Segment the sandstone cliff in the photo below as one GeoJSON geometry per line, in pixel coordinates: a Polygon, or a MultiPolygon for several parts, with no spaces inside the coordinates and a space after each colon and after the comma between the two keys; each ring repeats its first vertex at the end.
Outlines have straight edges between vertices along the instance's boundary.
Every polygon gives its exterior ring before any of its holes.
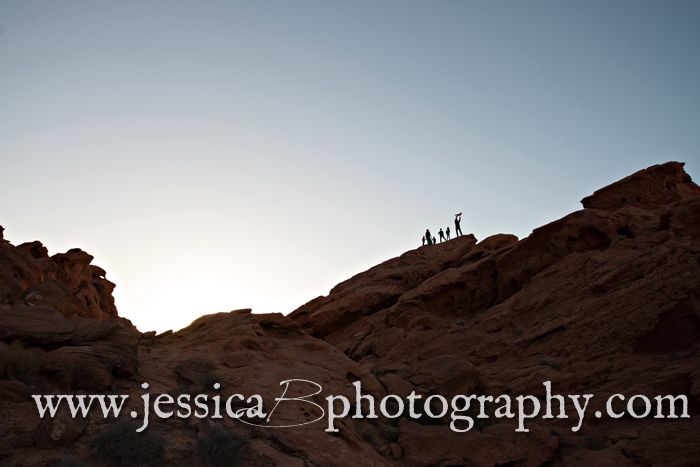
{"type": "MultiPolygon", "coordinates": [[[[253,314],[248,310],[204,316],[177,333],[143,334],[117,315],[104,271],[90,264],[92,257],[78,250],[50,257],[38,242],[15,247],[0,238],[0,352],[3,372],[0,381],[0,462],[4,465],[58,465],[72,457],[96,466],[119,462],[99,456],[106,433],[114,435],[112,426],[94,415],[87,421],[63,416],[41,422],[29,394],[54,391],[127,393],[138,399],[147,380],[153,393],[210,392],[214,380],[230,391],[258,392],[270,400],[280,394],[279,380],[304,377],[322,384],[326,394],[352,394],[351,382],[360,380],[366,393],[406,395],[414,390],[423,394],[541,394],[543,381],[550,380],[560,393],[595,393],[598,399],[617,392],[632,394],[683,394],[689,397],[691,418],[674,420],[586,419],[580,432],[570,431],[571,421],[530,421],[530,434],[514,433],[512,422],[480,424],[468,433],[451,433],[444,420],[342,420],[339,434],[325,433],[319,424],[284,430],[253,428],[234,420],[169,420],[151,423],[148,436],[124,439],[168,465],[216,465],[216,459],[203,454],[202,447],[221,434],[222,426],[242,442],[232,448],[240,465],[474,465],[478,466],[601,465],[699,465],[700,417],[700,189],[684,171],[682,163],[672,162],[644,169],[582,199],[583,209],[539,228],[523,240],[503,233],[478,241],[471,234],[442,244],[422,247],[385,262],[336,286],[328,296],[318,297],[286,316],[253,314]]],[[[295,421],[301,414],[281,411],[280,420],[295,421]]]]}

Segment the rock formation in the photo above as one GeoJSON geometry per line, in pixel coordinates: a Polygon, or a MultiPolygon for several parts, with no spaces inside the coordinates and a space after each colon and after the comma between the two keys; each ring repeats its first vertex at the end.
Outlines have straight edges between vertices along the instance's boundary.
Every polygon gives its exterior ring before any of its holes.
{"type": "MultiPolygon", "coordinates": [[[[543,394],[542,381],[550,381],[559,394],[594,393],[593,411],[611,394],[683,394],[689,398],[690,419],[586,418],[580,431],[571,432],[571,420],[530,420],[530,433],[515,433],[513,420],[481,422],[468,433],[452,433],[446,420],[366,420],[342,419],[339,433],[326,433],[322,422],[292,429],[255,428],[235,420],[153,420],[147,435],[134,439],[131,452],[146,452],[169,465],[218,465],[206,447],[213,442],[243,465],[438,465],[511,466],[568,465],[698,465],[700,422],[700,189],[683,170],[683,163],[672,162],[644,169],[582,199],[583,209],[534,230],[526,239],[500,233],[479,241],[470,235],[404,253],[348,280],[289,314],[254,314],[247,310],[203,316],[178,333],[140,334],[128,321],[118,317],[103,270],[89,264],[93,258],[78,249],[50,257],[39,242],[14,246],[0,237],[0,414],[0,462],[4,465],[57,465],[69,458],[86,460],[92,465],[116,465],[120,461],[99,455],[115,426],[93,413],[88,421],[62,415],[41,421],[29,394],[56,392],[124,393],[138,400],[145,380],[152,394],[217,393],[211,383],[220,382],[223,393],[263,394],[267,404],[280,394],[280,380],[302,377],[323,384],[325,394],[353,394],[352,382],[361,380],[363,391],[379,398],[389,393],[404,396],[414,390],[422,394],[543,394]],[[141,447],[143,438],[163,452],[141,447]]],[[[289,407],[275,415],[288,423],[303,416],[289,407]]]]}
{"type": "Polygon", "coordinates": [[[117,312],[112,294],[115,285],[105,278],[105,270],[90,263],[94,258],[80,249],[72,249],[65,253],[49,256],[46,248],[38,241],[21,244],[15,247],[0,237],[0,304],[15,306],[20,304],[49,306],[68,318],[82,317],[101,319],[117,318],[117,312]]]}
{"type": "MultiPolygon", "coordinates": [[[[361,364],[383,375],[389,392],[456,393],[499,393],[537,394],[543,381],[550,380],[563,392],[605,395],[623,391],[644,394],[687,394],[693,415],[700,409],[700,241],[700,189],[676,162],[648,168],[598,191],[583,200],[585,208],[542,227],[521,241],[499,234],[475,244],[469,237],[411,252],[362,273],[332,290],[329,296],[316,299],[289,315],[311,334],[324,339],[361,364]],[[428,278],[409,279],[429,269],[433,267],[428,278]]],[[[610,465],[649,463],[653,465],[687,465],[700,462],[700,449],[688,433],[699,432],[700,418],[693,416],[689,422],[594,420],[581,431],[601,438],[598,449],[587,449],[585,435],[575,436],[560,427],[541,429],[544,440],[525,437],[507,440],[498,424],[466,437],[401,421],[399,442],[405,449],[404,460],[411,465],[440,463],[485,465],[558,463],[600,464],[605,458],[610,465]],[[535,462],[526,443],[535,443],[550,450],[535,462]],[[497,437],[488,443],[464,441],[486,434],[497,437]]]]}

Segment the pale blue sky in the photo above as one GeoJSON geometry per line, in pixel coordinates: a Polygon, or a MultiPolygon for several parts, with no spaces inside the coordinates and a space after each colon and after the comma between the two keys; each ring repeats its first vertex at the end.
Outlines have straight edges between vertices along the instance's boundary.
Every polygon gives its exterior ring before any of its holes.
{"type": "Polygon", "coordinates": [[[182,327],[201,314],[244,307],[286,313],[353,274],[418,245],[423,231],[451,225],[453,213],[464,211],[463,230],[481,238],[500,231],[526,236],[533,228],[580,208],[579,200],[597,188],[648,165],[669,160],[686,160],[689,173],[700,179],[700,1],[424,1],[281,1],[221,2],[0,0],[0,223],[13,243],[41,239],[53,253],[77,246],[91,252],[115,283],[119,311],[144,330],[182,327]]]}

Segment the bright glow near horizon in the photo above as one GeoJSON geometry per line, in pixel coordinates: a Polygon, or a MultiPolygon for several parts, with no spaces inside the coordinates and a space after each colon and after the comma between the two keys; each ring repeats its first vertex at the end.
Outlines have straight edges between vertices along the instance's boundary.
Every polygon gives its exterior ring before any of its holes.
{"type": "Polygon", "coordinates": [[[621,177],[655,163],[681,159],[690,174],[700,178],[700,65],[698,57],[700,6],[697,2],[412,2],[167,2],[9,1],[0,1],[0,222],[13,244],[39,239],[54,253],[77,246],[93,254],[115,284],[118,310],[143,330],[181,328],[202,314],[239,308],[287,313],[354,274],[418,245],[423,231],[451,225],[453,213],[464,211],[463,230],[480,238],[503,231],[525,237],[532,229],[579,208],[578,199],[621,177]]]}

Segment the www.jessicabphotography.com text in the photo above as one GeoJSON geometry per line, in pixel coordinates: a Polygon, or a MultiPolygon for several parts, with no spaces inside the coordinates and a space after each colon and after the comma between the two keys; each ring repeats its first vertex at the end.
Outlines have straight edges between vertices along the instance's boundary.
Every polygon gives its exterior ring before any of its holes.
{"type": "MultiPolygon", "coordinates": [[[[324,395],[322,384],[306,379],[280,380],[281,394],[274,398],[274,404],[267,408],[261,395],[236,393],[227,395],[219,394],[224,391],[220,383],[212,384],[213,393],[189,394],[153,394],[145,391],[141,396],[141,413],[133,409],[129,415],[134,419],[140,419],[142,424],[136,431],[141,432],[147,429],[151,416],[166,420],[172,418],[187,419],[191,417],[214,420],[228,417],[249,425],[271,428],[291,428],[321,422],[329,433],[339,432],[336,421],[348,417],[355,419],[366,419],[410,417],[415,420],[426,417],[432,419],[449,419],[449,429],[454,432],[468,432],[474,428],[476,419],[506,419],[515,421],[515,432],[528,433],[527,421],[534,419],[571,419],[571,432],[579,431],[588,412],[590,402],[594,399],[594,394],[553,394],[551,381],[543,382],[543,394],[498,395],[476,394],[461,394],[448,397],[435,394],[424,396],[413,391],[405,397],[389,394],[379,398],[363,392],[361,381],[353,382],[354,398],[341,395],[324,395]],[[301,404],[314,413],[314,417],[293,423],[278,424],[275,420],[275,413],[282,404],[301,404]],[[303,386],[310,392],[297,396],[286,395],[292,386],[303,386]]],[[[635,419],[650,417],[661,419],[689,418],[687,395],[658,395],[651,397],[640,394],[635,395],[613,394],[606,398],[603,411],[597,410],[592,413],[593,417],[618,419],[627,415],[635,419]]],[[[92,410],[97,411],[106,419],[119,417],[130,395],[78,394],[55,395],[33,395],[40,418],[55,417],[60,408],[68,409],[72,417],[87,417],[92,410]]],[[[150,384],[143,383],[142,388],[147,391],[150,384]]]]}

